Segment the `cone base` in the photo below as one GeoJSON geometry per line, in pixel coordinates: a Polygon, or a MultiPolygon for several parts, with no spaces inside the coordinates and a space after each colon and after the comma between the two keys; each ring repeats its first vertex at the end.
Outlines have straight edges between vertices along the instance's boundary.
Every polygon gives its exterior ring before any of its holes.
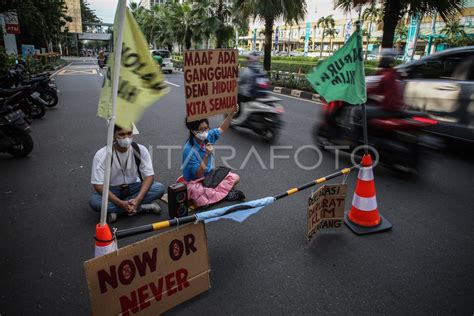
{"type": "Polygon", "coordinates": [[[380,219],[380,224],[376,226],[372,227],[366,227],[358,225],[350,221],[348,217],[349,212],[345,212],[344,217],[344,222],[355,234],[360,235],[370,234],[375,233],[387,231],[391,229],[392,228],[392,224],[379,213],[380,219]]]}

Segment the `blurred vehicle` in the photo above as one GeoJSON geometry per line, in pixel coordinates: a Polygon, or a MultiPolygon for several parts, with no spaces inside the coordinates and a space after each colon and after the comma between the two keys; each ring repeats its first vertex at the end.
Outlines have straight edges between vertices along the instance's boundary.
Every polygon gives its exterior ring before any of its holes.
{"type": "Polygon", "coordinates": [[[259,56],[263,56],[264,54],[264,52],[262,51],[258,51],[257,50],[250,52],[249,56],[250,55],[259,56]]]}
{"type": "MultiPolygon", "coordinates": [[[[368,120],[368,141],[369,145],[377,149],[381,163],[385,164],[398,171],[408,174],[415,174],[418,172],[421,159],[421,148],[423,144],[423,136],[422,129],[438,124],[436,120],[431,119],[425,114],[418,112],[394,112],[393,117],[379,118],[373,118],[368,120]]],[[[329,146],[339,145],[347,147],[341,149],[344,151],[351,152],[363,145],[363,133],[360,108],[338,101],[323,105],[324,116],[322,124],[316,124],[313,132],[313,136],[316,144],[325,150],[329,146]]]]}
{"type": "Polygon", "coordinates": [[[304,53],[303,52],[295,51],[291,51],[289,54],[289,56],[295,57],[299,57],[304,55],[304,53]]]}
{"type": "MultiPolygon", "coordinates": [[[[461,145],[463,148],[467,146],[472,150],[474,146],[474,46],[463,47],[450,49],[427,56],[418,60],[395,67],[401,76],[403,83],[404,102],[410,109],[428,113],[440,123],[430,127],[426,130],[441,138],[444,143],[449,146],[461,145]]],[[[368,87],[378,81],[378,76],[368,76],[366,79],[368,87]]]]}
{"type": "Polygon", "coordinates": [[[162,59],[161,68],[164,73],[172,73],[174,69],[173,64],[171,58],[171,53],[167,50],[162,49],[159,49],[155,50],[150,50],[150,55],[151,53],[152,57],[159,55],[162,59]]]}

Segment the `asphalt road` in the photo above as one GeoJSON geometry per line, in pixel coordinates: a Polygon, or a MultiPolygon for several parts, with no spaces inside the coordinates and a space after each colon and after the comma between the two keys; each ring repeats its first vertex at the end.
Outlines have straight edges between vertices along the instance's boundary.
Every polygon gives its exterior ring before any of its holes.
{"type": "MultiPolygon", "coordinates": [[[[474,311],[474,238],[473,233],[474,211],[474,166],[469,160],[435,154],[426,157],[422,175],[415,179],[406,179],[383,167],[376,167],[375,174],[379,211],[393,223],[391,232],[359,237],[344,227],[338,231],[322,231],[309,243],[305,238],[308,190],[278,201],[241,224],[223,221],[207,224],[207,231],[211,270],[211,290],[169,311],[168,315],[275,314],[449,314],[472,315],[474,311]]],[[[65,73],[55,76],[61,92],[59,105],[33,124],[34,151],[26,159],[13,159],[6,155],[0,155],[1,252],[0,263],[0,315],[90,315],[89,297],[83,266],[84,261],[92,258],[94,249],[93,231],[100,216],[89,209],[87,201],[91,193],[90,170],[94,153],[106,143],[106,122],[95,116],[102,78],[95,64],[78,60],[70,65],[65,73]]],[[[235,147],[235,158],[229,162],[241,177],[240,187],[250,199],[276,194],[336,170],[334,153],[324,153],[321,165],[312,171],[299,168],[295,158],[305,167],[315,165],[319,158],[315,151],[306,146],[312,145],[311,130],[320,112],[320,104],[282,96],[286,124],[277,145],[274,154],[289,155],[290,159],[276,159],[271,166],[271,148],[250,131],[230,130],[220,139],[220,145],[235,147]],[[262,161],[254,154],[246,159],[253,147],[262,161]]],[[[187,138],[184,122],[185,111],[182,73],[174,73],[165,77],[170,84],[170,93],[148,110],[138,125],[141,134],[135,140],[152,148],[156,179],[168,186],[180,175],[181,150],[172,150],[170,162],[166,150],[159,146],[182,146],[187,138]]],[[[166,212],[160,216],[146,215],[120,219],[112,226],[125,228],[165,219],[166,212]]],[[[346,200],[346,209],[350,207],[356,176],[352,173],[347,180],[349,195],[346,200]]],[[[232,153],[230,148],[217,149],[218,162],[232,153]]],[[[121,246],[140,240],[141,236],[119,242],[121,246]]],[[[348,166],[351,162],[342,156],[338,167],[348,166]]],[[[211,119],[211,125],[217,127],[222,118],[211,119]]]]}

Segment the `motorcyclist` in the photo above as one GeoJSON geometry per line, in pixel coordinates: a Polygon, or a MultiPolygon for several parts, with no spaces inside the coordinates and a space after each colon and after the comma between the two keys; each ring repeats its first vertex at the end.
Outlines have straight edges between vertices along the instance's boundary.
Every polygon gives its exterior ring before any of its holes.
{"type": "Polygon", "coordinates": [[[247,56],[247,67],[242,70],[239,77],[239,85],[238,102],[242,110],[242,104],[251,101],[260,96],[256,87],[256,77],[261,77],[265,75],[263,68],[259,61],[258,56],[252,54],[247,56]]]}
{"type": "Polygon", "coordinates": [[[403,114],[404,105],[402,89],[400,83],[400,78],[397,72],[393,67],[395,59],[396,53],[393,49],[382,49],[379,64],[379,70],[377,75],[381,76],[379,81],[374,86],[367,89],[367,92],[372,101],[367,104],[367,118],[376,118],[397,117],[403,114]]]}

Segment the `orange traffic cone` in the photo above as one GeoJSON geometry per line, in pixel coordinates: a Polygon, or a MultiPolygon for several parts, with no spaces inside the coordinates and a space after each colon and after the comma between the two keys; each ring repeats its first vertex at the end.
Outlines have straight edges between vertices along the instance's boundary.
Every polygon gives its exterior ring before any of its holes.
{"type": "Polygon", "coordinates": [[[112,252],[116,250],[116,244],[111,232],[107,223],[106,223],[101,227],[100,223],[96,225],[95,248],[95,258],[112,252]]]}
{"type": "Polygon", "coordinates": [[[347,226],[355,233],[359,235],[385,231],[391,229],[392,225],[383,217],[379,214],[377,204],[374,179],[372,167],[372,160],[370,154],[365,154],[362,159],[361,163],[362,167],[360,168],[353,198],[351,210],[345,214],[344,220],[347,226]]]}

